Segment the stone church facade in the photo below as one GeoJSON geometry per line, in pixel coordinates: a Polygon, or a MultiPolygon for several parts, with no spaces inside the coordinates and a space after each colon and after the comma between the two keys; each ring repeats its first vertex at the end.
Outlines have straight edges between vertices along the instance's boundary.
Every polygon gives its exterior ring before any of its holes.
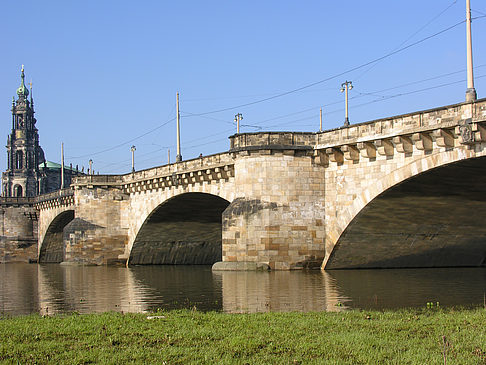
{"type": "MultiPolygon", "coordinates": [[[[32,89],[29,91],[25,84],[24,68],[22,66],[21,75],[21,83],[17,91],[17,100],[12,99],[12,130],[7,139],[7,169],[2,174],[2,197],[32,197],[57,190],[61,187],[61,174],[62,166],[46,160],[42,149],[39,143],[39,136],[36,122],[32,89]]],[[[82,174],[78,170],[71,167],[64,167],[64,187],[69,186],[73,177],[82,174]]]]}

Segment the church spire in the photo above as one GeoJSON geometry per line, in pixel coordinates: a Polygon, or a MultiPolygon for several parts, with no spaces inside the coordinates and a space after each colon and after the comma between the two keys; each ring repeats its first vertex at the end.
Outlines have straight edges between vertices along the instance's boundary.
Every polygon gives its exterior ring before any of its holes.
{"type": "Polygon", "coordinates": [[[20,100],[21,99],[26,100],[29,94],[29,92],[25,84],[24,65],[22,65],[21,72],[21,84],[19,88],[17,90],[17,94],[20,100]]]}
{"type": "Polygon", "coordinates": [[[29,81],[30,93],[30,102],[32,110],[34,109],[33,93],[32,88],[33,84],[32,82],[32,78],[30,82],[29,81]]]}

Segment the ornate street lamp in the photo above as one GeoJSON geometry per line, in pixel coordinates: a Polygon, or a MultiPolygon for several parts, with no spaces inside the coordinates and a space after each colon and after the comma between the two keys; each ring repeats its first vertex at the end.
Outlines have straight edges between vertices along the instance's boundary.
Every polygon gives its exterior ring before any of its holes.
{"type": "Polygon", "coordinates": [[[241,113],[239,113],[235,115],[234,121],[236,122],[237,126],[237,134],[241,133],[240,132],[240,121],[243,120],[243,117],[241,113]]]}
{"type": "Polygon", "coordinates": [[[353,86],[351,81],[344,81],[346,82],[342,83],[340,91],[343,92],[345,92],[345,119],[344,126],[349,126],[348,109],[348,90],[350,90],[354,87],[353,86]]]}
{"type": "Polygon", "coordinates": [[[131,146],[132,160],[132,173],[135,172],[134,161],[134,152],[136,151],[136,147],[133,145],[131,146]]]}

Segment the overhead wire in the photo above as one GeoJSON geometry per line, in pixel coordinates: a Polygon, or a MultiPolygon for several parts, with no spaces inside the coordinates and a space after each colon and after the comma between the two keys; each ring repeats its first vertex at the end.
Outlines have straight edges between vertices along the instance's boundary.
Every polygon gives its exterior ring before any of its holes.
{"type": "MultiPolygon", "coordinates": [[[[403,96],[417,93],[465,82],[465,79],[456,81],[433,86],[407,92],[386,96],[380,96],[380,98],[367,102],[353,105],[351,108],[353,109],[365,106],[379,102],[403,96]]],[[[268,128],[273,128],[282,126],[302,121],[316,118],[316,115],[309,116],[271,125],[265,126],[268,128]]],[[[207,142],[196,144],[190,144],[186,146],[186,150],[190,150],[199,147],[209,145],[222,140],[224,138],[218,138],[207,142]]],[[[328,115],[343,111],[342,108],[325,112],[328,115]]],[[[232,130],[226,131],[204,137],[206,138],[214,137],[221,134],[226,134],[232,130]]],[[[120,162],[118,163],[114,163],[111,165],[129,166],[129,162],[120,162]]],[[[162,148],[157,150],[149,152],[143,155],[148,155],[162,150],[162,148]]],[[[475,79],[480,79],[486,77],[486,75],[476,76],[475,79]]],[[[144,162],[153,160],[153,158],[149,158],[138,162],[144,162]]],[[[332,105],[340,103],[341,101],[328,104],[326,105],[332,105]]],[[[277,118],[272,118],[269,120],[273,120],[277,118]]],[[[359,96],[351,98],[359,98],[359,96]]]]}
{"type": "MultiPolygon", "coordinates": [[[[462,83],[466,81],[465,79],[456,81],[442,84],[420,89],[402,93],[381,97],[377,99],[367,102],[351,106],[351,110],[360,107],[387,100],[394,98],[403,96],[413,94],[430,90],[443,87],[450,86],[456,84],[462,83]]],[[[297,118],[297,120],[287,121],[285,123],[281,123],[273,125],[267,127],[271,128],[296,122],[302,120],[297,118]]],[[[342,108],[326,112],[326,115],[342,112],[342,108]]],[[[474,78],[479,79],[486,77],[486,75],[482,75],[474,78]]],[[[311,117],[307,118],[301,118],[303,120],[307,119],[311,119],[311,117]]],[[[316,116],[312,116],[312,118],[316,118],[316,116]]],[[[358,98],[357,96],[353,98],[358,98]]]]}
{"type": "MultiPolygon", "coordinates": [[[[213,114],[253,105],[261,103],[295,93],[337,78],[343,75],[376,63],[387,58],[442,34],[464,23],[465,19],[459,22],[430,35],[410,44],[390,52],[382,56],[347,70],[317,81],[305,85],[294,89],[254,101],[233,106],[200,113],[192,113],[186,112],[185,118],[194,117],[204,117],[220,121],[224,121],[220,119],[208,117],[208,115],[213,114]]],[[[79,156],[66,157],[72,159],[77,159],[94,156],[111,151],[133,142],[163,127],[176,119],[175,117],[136,137],[100,151],[79,156]]],[[[456,0],[437,16],[407,39],[407,40],[415,35],[453,5],[458,0],[456,0]]],[[[244,125],[254,128],[260,128],[256,125],[244,125]]],[[[278,116],[267,120],[268,121],[278,119],[278,116]]],[[[486,15],[473,18],[474,19],[484,18],[486,15]]],[[[331,105],[335,103],[326,103],[326,105],[331,105]]],[[[232,124],[231,122],[225,121],[225,123],[232,124]]],[[[300,113],[296,112],[289,115],[300,113]]],[[[407,92],[402,95],[407,95],[407,92]]]]}
{"type": "Polygon", "coordinates": [[[82,158],[91,157],[97,155],[114,150],[121,147],[125,145],[133,142],[159,129],[171,122],[175,120],[176,119],[175,117],[171,119],[148,131],[136,137],[124,142],[98,152],[90,153],[85,155],[79,156],[70,156],[66,158],[74,159],[78,159],[82,158]]]}
{"type": "MultiPolygon", "coordinates": [[[[434,21],[441,16],[450,8],[455,4],[457,3],[457,0],[454,0],[453,2],[438,14],[412,34],[406,39],[396,47],[393,49],[395,50],[399,48],[405,44],[416,35],[419,33],[434,21]]],[[[378,61],[354,79],[358,80],[368,72],[372,70],[379,62],[380,61],[378,61]]]]}
{"type": "Polygon", "coordinates": [[[475,9],[472,9],[473,12],[476,12],[485,16],[486,16],[486,14],[482,12],[475,9]]]}
{"type": "MultiPolygon", "coordinates": [[[[460,80],[411,91],[390,95],[376,95],[376,93],[384,92],[433,80],[449,76],[463,72],[465,70],[460,70],[458,71],[452,72],[428,78],[407,83],[379,90],[369,93],[360,93],[360,95],[351,97],[350,100],[360,99],[363,96],[377,96],[380,98],[367,102],[353,105],[352,109],[361,107],[381,101],[412,94],[460,83],[466,80],[460,80]]],[[[208,138],[215,137],[219,135],[224,135],[224,138],[219,138],[203,143],[189,144],[192,142],[201,141],[201,138],[187,141],[186,149],[189,150],[199,147],[209,145],[213,143],[218,142],[225,138],[233,130],[226,130],[218,133],[214,133],[202,138],[208,138]]],[[[307,112],[312,110],[316,110],[316,107],[311,107],[295,112],[267,119],[258,123],[261,129],[266,122],[284,118],[290,116],[307,112]]],[[[271,125],[266,125],[267,128],[272,128],[293,123],[316,118],[316,115],[309,116],[271,125]]],[[[342,108],[325,112],[328,115],[343,111],[342,108]]],[[[335,105],[343,102],[340,100],[325,104],[327,106],[335,105]]],[[[477,69],[486,66],[486,63],[475,67],[477,69]]],[[[485,77],[486,75],[475,77],[478,79],[485,77]]],[[[210,119],[224,121],[219,119],[211,117],[210,119]]]]}
{"type": "Polygon", "coordinates": [[[255,101],[234,106],[210,111],[194,114],[191,116],[200,116],[218,113],[235,109],[249,106],[261,103],[278,98],[297,92],[334,79],[362,68],[387,58],[428,40],[446,32],[466,22],[463,20],[442,30],[394,51],[388,53],[382,56],[347,70],[321,80],[279,94],[266,98],[260,99],[255,101]]]}
{"type": "MultiPolygon", "coordinates": [[[[453,75],[464,72],[464,68],[462,70],[451,72],[420,80],[418,80],[371,92],[360,92],[359,95],[351,97],[350,100],[355,100],[365,96],[377,96],[381,98],[364,103],[352,105],[352,109],[372,104],[381,101],[425,91],[464,82],[463,80],[451,82],[411,91],[392,95],[378,95],[376,94],[421,83],[453,75]]],[[[199,137],[196,139],[186,141],[186,149],[191,149],[211,144],[220,141],[233,131],[233,129],[228,129],[217,133],[213,133],[204,137],[199,137]],[[203,139],[215,137],[223,134],[225,137],[202,143],[190,144],[193,142],[199,142],[203,139]]],[[[276,127],[305,120],[316,118],[316,115],[296,119],[272,125],[265,125],[266,122],[284,118],[314,110],[317,108],[313,107],[270,118],[254,124],[258,124],[252,127],[264,128],[263,127],[271,128],[276,127]]],[[[232,123],[215,117],[204,116],[205,118],[234,125],[232,123]]],[[[142,156],[148,155],[174,146],[165,146],[162,148],[145,153],[142,156]]],[[[336,105],[342,103],[341,99],[326,104],[326,106],[336,105]]],[[[328,115],[342,111],[342,108],[325,112],[328,115]]],[[[486,63],[475,67],[475,70],[486,66],[486,63]]],[[[193,113],[185,111],[185,113],[192,115],[193,113]]],[[[484,77],[484,75],[475,78],[479,79],[484,77]]],[[[112,163],[115,165],[119,163],[112,163]]]]}

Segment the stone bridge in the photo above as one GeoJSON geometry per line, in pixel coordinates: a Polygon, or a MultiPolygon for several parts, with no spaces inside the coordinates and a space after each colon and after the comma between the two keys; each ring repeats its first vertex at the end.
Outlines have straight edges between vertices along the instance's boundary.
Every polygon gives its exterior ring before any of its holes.
{"type": "Polygon", "coordinates": [[[351,268],[486,266],[486,226],[483,221],[486,214],[486,99],[368,122],[318,133],[278,132],[238,134],[230,137],[230,148],[228,152],[117,176],[87,176],[77,178],[70,188],[38,198],[35,205],[39,212],[38,235],[39,262],[77,262],[87,264],[211,264],[222,261],[217,267],[224,269],[245,269],[261,266],[279,270],[318,267],[329,269],[351,268]]]}

